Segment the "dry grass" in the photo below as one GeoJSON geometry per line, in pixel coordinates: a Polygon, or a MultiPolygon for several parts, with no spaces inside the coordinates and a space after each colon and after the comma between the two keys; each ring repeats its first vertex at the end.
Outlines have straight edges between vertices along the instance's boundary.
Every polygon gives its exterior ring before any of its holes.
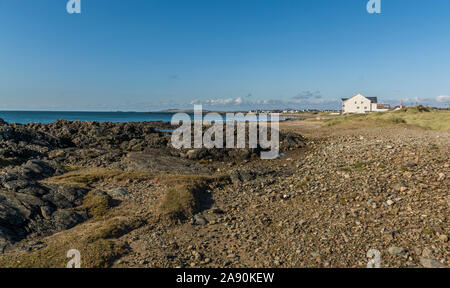
{"type": "Polygon", "coordinates": [[[103,182],[116,183],[124,182],[132,180],[146,180],[153,179],[154,175],[143,173],[128,172],[117,170],[111,170],[99,168],[93,168],[91,169],[87,169],[72,171],[62,175],[49,178],[42,181],[41,182],[45,184],[52,184],[69,186],[84,187],[89,187],[97,183],[103,182]]]}
{"type": "Polygon", "coordinates": [[[161,214],[168,217],[173,220],[182,220],[192,216],[195,208],[199,199],[196,199],[196,193],[206,190],[210,185],[222,185],[228,183],[229,177],[225,175],[213,176],[178,175],[171,175],[162,177],[169,181],[169,184],[174,186],[168,189],[160,206],[160,210],[161,214]]]}
{"type": "Polygon", "coordinates": [[[415,107],[408,107],[402,110],[385,112],[380,112],[368,114],[358,114],[346,115],[323,120],[326,126],[338,126],[342,128],[350,128],[354,126],[374,126],[399,125],[406,124],[434,130],[449,131],[450,129],[450,111],[440,110],[420,106],[415,107]]]}
{"type": "Polygon", "coordinates": [[[162,184],[171,185],[181,185],[179,184],[188,185],[195,184],[206,181],[212,182],[227,178],[226,176],[220,175],[207,175],[185,174],[169,174],[147,173],[129,172],[117,170],[111,170],[100,168],[94,168],[90,169],[85,169],[73,171],[57,176],[40,181],[45,184],[51,184],[81,187],[91,187],[96,184],[105,182],[112,183],[122,183],[137,180],[143,181],[150,180],[154,180],[162,184]]]}
{"type": "Polygon", "coordinates": [[[172,186],[182,185],[186,186],[199,185],[208,185],[214,183],[221,183],[225,182],[229,180],[229,176],[221,174],[219,175],[206,175],[184,174],[159,174],[153,176],[156,181],[160,183],[172,186]]]}
{"type": "Polygon", "coordinates": [[[195,198],[192,189],[183,185],[178,187],[168,189],[160,207],[161,213],[173,219],[185,219],[193,215],[193,211],[195,204],[195,198]]]}
{"type": "Polygon", "coordinates": [[[66,258],[67,251],[74,249],[79,250],[81,255],[81,268],[105,268],[110,267],[115,260],[126,254],[129,250],[126,244],[118,238],[126,233],[139,227],[143,222],[137,218],[129,217],[115,217],[107,220],[89,221],[73,228],[53,235],[42,240],[48,245],[46,247],[36,251],[30,252],[17,252],[0,255],[0,267],[5,268],[64,268],[70,259],[66,258]]]}
{"type": "MultiPolygon", "coordinates": [[[[67,251],[74,249],[80,250],[81,256],[81,268],[102,268],[111,267],[115,260],[129,252],[129,247],[121,237],[149,222],[157,219],[150,215],[138,217],[134,213],[139,209],[134,202],[126,203],[116,207],[111,206],[111,197],[92,191],[84,197],[82,206],[75,209],[87,210],[92,217],[91,219],[70,229],[41,239],[47,246],[39,250],[28,252],[10,252],[0,255],[0,268],[11,268],[15,267],[22,268],[64,268],[70,259],[66,258],[67,251]]],[[[230,179],[227,175],[220,175],[216,176],[152,174],[135,173],[103,169],[87,169],[83,170],[72,171],[60,176],[49,178],[42,182],[54,184],[93,187],[104,181],[117,182],[135,180],[152,180],[169,187],[166,194],[156,212],[168,216],[172,219],[188,218],[193,213],[197,203],[195,197],[197,191],[209,185],[222,184],[230,179]]]]}
{"type": "Polygon", "coordinates": [[[85,194],[83,201],[83,205],[77,208],[77,209],[86,210],[88,211],[90,217],[94,217],[95,218],[103,216],[112,208],[112,200],[110,196],[106,194],[100,194],[95,191],[90,191],[86,196],[85,194]]]}

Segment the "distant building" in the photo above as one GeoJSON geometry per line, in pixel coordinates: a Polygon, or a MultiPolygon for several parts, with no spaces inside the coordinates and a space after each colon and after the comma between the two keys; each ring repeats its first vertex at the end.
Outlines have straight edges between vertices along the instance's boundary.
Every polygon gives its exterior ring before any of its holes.
{"type": "Polygon", "coordinates": [[[386,104],[378,104],[378,100],[377,97],[366,97],[360,94],[356,94],[356,95],[350,98],[342,98],[342,113],[344,114],[353,113],[360,114],[373,112],[390,111],[390,105],[386,104]]]}
{"type": "Polygon", "coordinates": [[[393,110],[395,111],[405,109],[406,107],[406,106],[402,104],[403,105],[399,105],[395,106],[393,110]]]}

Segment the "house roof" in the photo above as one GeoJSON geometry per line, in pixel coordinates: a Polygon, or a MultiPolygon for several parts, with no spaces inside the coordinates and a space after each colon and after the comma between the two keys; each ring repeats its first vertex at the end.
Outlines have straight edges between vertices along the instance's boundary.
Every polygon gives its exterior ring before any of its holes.
{"type": "Polygon", "coordinates": [[[368,99],[373,103],[378,103],[377,97],[366,97],[360,94],[357,94],[352,97],[350,98],[341,98],[342,101],[346,101],[356,96],[361,96],[368,99]]]}

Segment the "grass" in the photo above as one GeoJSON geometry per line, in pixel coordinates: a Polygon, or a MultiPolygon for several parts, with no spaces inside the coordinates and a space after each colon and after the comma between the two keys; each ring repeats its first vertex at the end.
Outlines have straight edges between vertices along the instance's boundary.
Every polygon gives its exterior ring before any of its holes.
{"type": "Polygon", "coordinates": [[[93,190],[88,193],[88,194],[84,196],[83,201],[83,205],[77,208],[78,209],[87,210],[89,214],[90,217],[94,217],[95,218],[103,216],[112,208],[112,201],[111,197],[106,194],[100,194],[93,190]]]}
{"type": "MultiPolygon", "coordinates": [[[[49,178],[42,181],[45,184],[52,184],[82,187],[93,187],[102,182],[114,183],[135,180],[152,180],[160,184],[166,185],[168,189],[160,207],[160,213],[174,219],[184,219],[192,215],[196,202],[195,195],[196,191],[200,191],[205,189],[210,185],[221,185],[229,181],[229,175],[206,175],[184,174],[158,174],[127,172],[116,170],[101,169],[97,168],[72,171],[62,175],[49,178]]],[[[111,207],[111,198],[107,195],[101,195],[92,190],[84,197],[83,204],[79,209],[87,210],[91,217],[101,217],[105,215],[111,207]]]]}
{"type": "Polygon", "coordinates": [[[140,219],[131,217],[115,217],[107,220],[91,221],[79,225],[72,229],[61,232],[48,237],[43,240],[47,246],[39,250],[31,252],[16,252],[0,255],[0,267],[5,268],[64,268],[70,259],[65,257],[68,250],[75,249],[79,250],[81,255],[81,268],[106,268],[111,266],[115,260],[128,253],[129,249],[126,243],[118,238],[132,230],[136,229],[143,223],[140,219]]]}
{"type": "Polygon", "coordinates": [[[89,169],[71,171],[62,175],[49,178],[42,181],[41,182],[45,184],[53,184],[69,186],[84,187],[89,187],[96,183],[103,182],[107,181],[111,183],[115,183],[127,181],[132,180],[146,180],[154,178],[154,175],[144,173],[128,172],[117,170],[112,170],[97,168],[89,169]]]}
{"type": "Polygon", "coordinates": [[[168,189],[162,203],[160,207],[162,214],[166,215],[173,219],[185,219],[188,217],[193,215],[193,211],[195,204],[195,198],[193,192],[191,188],[184,186],[180,186],[182,187],[177,187],[168,189]]]}
{"type": "Polygon", "coordinates": [[[428,129],[446,131],[450,131],[450,111],[434,109],[422,106],[417,106],[415,107],[408,107],[404,109],[396,111],[379,112],[368,114],[356,114],[346,115],[329,119],[322,120],[326,126],[339,126],[346,127],[364,124],[370,126],[396,125],[400,124],[404,124],[416,126],[428,129]]]}
{"type": "Polygon", "coordinates": [[[222,180],[228,177],[224,175],[214,175],[212,176],[208,175],[186,174],[169,174],[147,173],[131,172],[116,170],[112,170],[100,168],[95,168],[91,169],[85,169],[73,171],[57,176],[40,181],[45,184],[52,184],[68,186],[83,187],[91,187],[101,182],[116,183],[127,182],[135,180],[139,180],[143,181],[148,180],[154,180],[161,184],[172,185],[177,185],[182,184],[186,185],[195,184],[203,181],[212,182],[222,180]]]}
{"type": "MultiPolygon", "coordinates": [[[[129,203],[115,207],[111,206],[111,197],[92,191],[84,197],[82,206],[75,208],[88,211],[92,218],[72,228],[41,239],[47,246],[38,250],[26,252],[10,252],[0,255],[0,268],[64,268],[70,259],[66,257],[67,251],[74,249],[81,251],[81,268],[104,268],[111,267],[115,261],[129,252],[129,247],[122,236],[140,227],[146,223],[158,219],[150,216],[137,217],[134,212],[142,207],[136,207],[137,203],[129,203]]],[[[209,187],[213,185],[222,185],[229,182],[228,175],[192,175],[146,174],[103,169],[85,169],[83,170],[71,171],[63,175],[47,179],[43,182],[53,184],[93,187],[103,181],[113,182],[128,181],[135,179],[142,180],[152,179],[169,187],[157,212],[168,216],[172,219],[180,219],[189,217],[198,209],[197,205],[204,199],[199,197],[209,187]]]]}
{"type": "Polygon", "coordinates": [[[209,176],[181,175],[170,175],[170,184],[175,185],[167,190],[160,207],[161,214],[173,220],[182,220],[186,219],[194,214],[195,210],[199,203],[198,202],[205,199],[198,199],[200,194],[204,195],[204,191],[207,190],[210,185],[222,185],[229,182],[229,178],[227,175],[209,176]]]}
{"type": "Polygon", "coordinates": [[[123,240],[120,237],[144,225],[148,221],[133,214],[139,208],[134,204],[129,204],[112,209],[110,196],[95,193],[93,190],[84,197],[83,205],[74,209],[81,209],[86,210],[93,217],[85,222],[78,225],[71,229],[63,231],[41,239],[46,245],[44,248],[34,251],[28,252],[11,252],[0,255],[0,268],[64,268],[70,259],[66,258],[67,251],[74,249],[79,250],[81,255],[81,268],[106,268],[111,267],[115,260],[128,253],[129,249],[128,244],[123,240]]]}

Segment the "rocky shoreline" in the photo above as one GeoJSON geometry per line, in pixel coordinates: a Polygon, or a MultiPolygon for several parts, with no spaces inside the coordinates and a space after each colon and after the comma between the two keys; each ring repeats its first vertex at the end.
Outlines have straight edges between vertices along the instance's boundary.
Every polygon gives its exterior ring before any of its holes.
{"type": "Polygon", "coordinates": [[[301,121],[289,121],[281,125],[280,144],[282,156],[273,160],[259,160],[260,149],[188,149],[180,150],[172,148],[170,134],[160,130],[174,128],[165,123],[107,123],[58,121],[51,124],[9,124],[0,120],[0,267],[65,267],[65,251],[75,248],[80,250],[88,267],[366,267],[368,250],[375,249],[381,251],[384,267],[449,267],[449,155],[449,133],[397,126],[379,128],[341,129],[304,127],[301,121]]]}
{"type": "MultiPolygon", "coordinates": [[[[238,161],[249,159],[261,151],[257,149],[241,149],[235,150],[215,149],[179,150],[172,148],[170,134],[160,129],[174,129],[169,123],[157,122],[125,123],[103,123],[60,120],[51,124],[30,123],[25,125],[19,124],[9,124],[0,119],[0,202],[0,254],[10,244],[31,237],[41,237],[69,229],[89,219],[87,211],[73,211],[82,205],[83,198],[88,192],[86,188],[45,184],[39,181],[65,174],[75,167],[82,168],[103,168],[129,171],[163,173],[188,173],[192,174],[210,172],[211,169],[194,161],[215,161],[230,158],[238,161]]],[[[303,145],[302,138],[290,134],[284,136],[285,146],[297,144],[303,145]]]]}

